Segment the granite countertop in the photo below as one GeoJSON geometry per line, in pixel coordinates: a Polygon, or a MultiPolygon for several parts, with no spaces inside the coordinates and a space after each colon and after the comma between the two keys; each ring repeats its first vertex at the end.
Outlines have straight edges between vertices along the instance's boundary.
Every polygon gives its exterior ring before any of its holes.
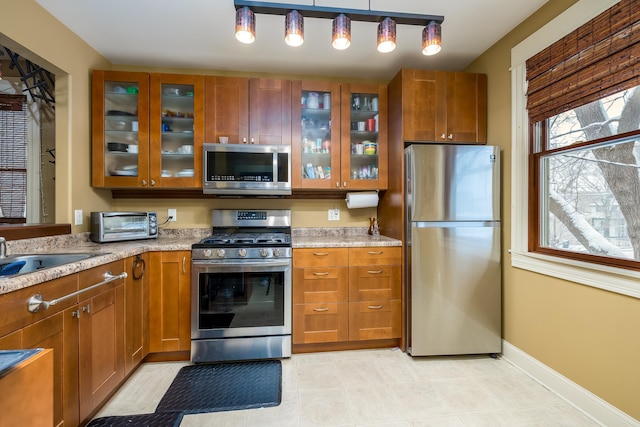
{"type": "Polygon", "coordinates": [[[353,227],[349,228],[335,228],[331,229],[323,228],[301,228],[292,230],[292,244],[293,248],[343,247],[363,247],[372,246],[385,247],[401,246],[401,241],[399,240],[380,235],[376,236],[369,235],[366,228],[360,228],[353,227]]]}
{"type": "MultiPolygon", "coordinates": [[[[10,277],[0,277],[0,295],[21,289],[71,274],[147,252],[190,250],[192,244],[211,234],[211,228],[179,229],[161,230],[159,238],[126,242],[98,243],[91,242],[87,233],[82,233],[12,241],[7,242],[7,251],[9,255],[48,253],[89,253],[93,256],[83,260],[41,270],[36,272],[10,277]]],[[[401,241],[383,236],[369,236],[366,228],[347,227],[343,228],[292,228],[292,248],[343,247],[386,246],[401,246],[401,241]]]]}

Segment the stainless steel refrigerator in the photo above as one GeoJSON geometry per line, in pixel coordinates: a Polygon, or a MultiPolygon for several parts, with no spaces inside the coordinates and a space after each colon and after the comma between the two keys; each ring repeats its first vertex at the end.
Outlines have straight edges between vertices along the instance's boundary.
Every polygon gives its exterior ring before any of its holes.
{"type": "Polygon", "coordinates": [[[405,148],[406,260],[407,330],[408,352],[415,356],[473,354],[497,354],[502,352],[501,329],[500,168],[499,147],[485,146],[413,144],[405,148]]]}

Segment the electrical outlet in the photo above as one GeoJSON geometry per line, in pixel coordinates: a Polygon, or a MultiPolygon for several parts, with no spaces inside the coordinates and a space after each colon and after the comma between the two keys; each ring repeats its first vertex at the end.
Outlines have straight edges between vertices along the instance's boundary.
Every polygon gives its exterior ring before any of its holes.
{"type": "Polygon", "coordinates": [[[74,224],[77,225],[82,225],[83,223],[83,211],[81,210],[75,210],[74,213],[74,224]]]}
{"type": "Polygon", "coordinates": [[[177,220],[177,210],[175,209],[168,209],[168,217],[171,217],[170,221],[172,221],[173,222],[177,220]]]}
{"type": "Polygon", "coordinates": [[[339,221],[340,219],[340,209],[338,208],[328,209],[328,220],[331,221],[339,221]]]}

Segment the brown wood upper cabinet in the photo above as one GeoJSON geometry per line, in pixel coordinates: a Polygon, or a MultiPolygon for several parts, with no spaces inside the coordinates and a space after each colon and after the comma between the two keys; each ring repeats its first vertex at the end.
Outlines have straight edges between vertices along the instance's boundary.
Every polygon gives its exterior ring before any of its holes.
{"type": "Polygon", "coordinates": [[[204,77],[193,75],[158,74],[95,70],[92,75],[92,185],[96,187],[124,188],[201,188],[202,147],[204,132],[204,77]]]}
{"type": "Polygon", "coordinates": [[[374,85],[305,81],[293,81],[292,86],[292,187],[299,189],[357,190],[372,189],[385,189],[387,185],[387,85],[374,85]]]}
{"type": "Polygon", "coordinates": [[[219,137],[224,136],[229,138],[228,142],[233,144],[244,143],[278,145],[291,145],[291,81],[275,79],[210,76],[205,78],[205,112],[206,116],[205,135],[205,142],[219,142],[219,137]]]}
{"type": "Polygon", "coordinates": [[[400,114],[393,114],[392,117],[399,117],[402,121],[403,141],[409,141],[486,144],[487,140],[486,129],[486,75],[470,73],[403,69],[395,76],[389,87],[390,109],[401,109],[400,114]]]}

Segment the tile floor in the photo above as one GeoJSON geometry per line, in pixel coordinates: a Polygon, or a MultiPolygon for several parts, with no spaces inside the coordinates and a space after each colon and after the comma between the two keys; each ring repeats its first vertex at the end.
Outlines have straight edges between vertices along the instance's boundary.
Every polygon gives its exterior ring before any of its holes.
{"type": "MultiPolygon", "coordinates": [[[[473,426],[545,426],[573,426],[586,427],[599,425],[506,361],[483,356],[440,358],[413,358],[398,350],[385,349],[292,355],[290,359],[283,360],[283,384],[282,402],[279,406],[270,408],[188,415],[183,418],[181,427],[228,426],[388,426],[392,427],[411,426],[464,427],[473,426]]],[[[139,368],[97,416],[148,413],[153,411],[179,369],[187,363],[146,363],[139,368]]]]}

